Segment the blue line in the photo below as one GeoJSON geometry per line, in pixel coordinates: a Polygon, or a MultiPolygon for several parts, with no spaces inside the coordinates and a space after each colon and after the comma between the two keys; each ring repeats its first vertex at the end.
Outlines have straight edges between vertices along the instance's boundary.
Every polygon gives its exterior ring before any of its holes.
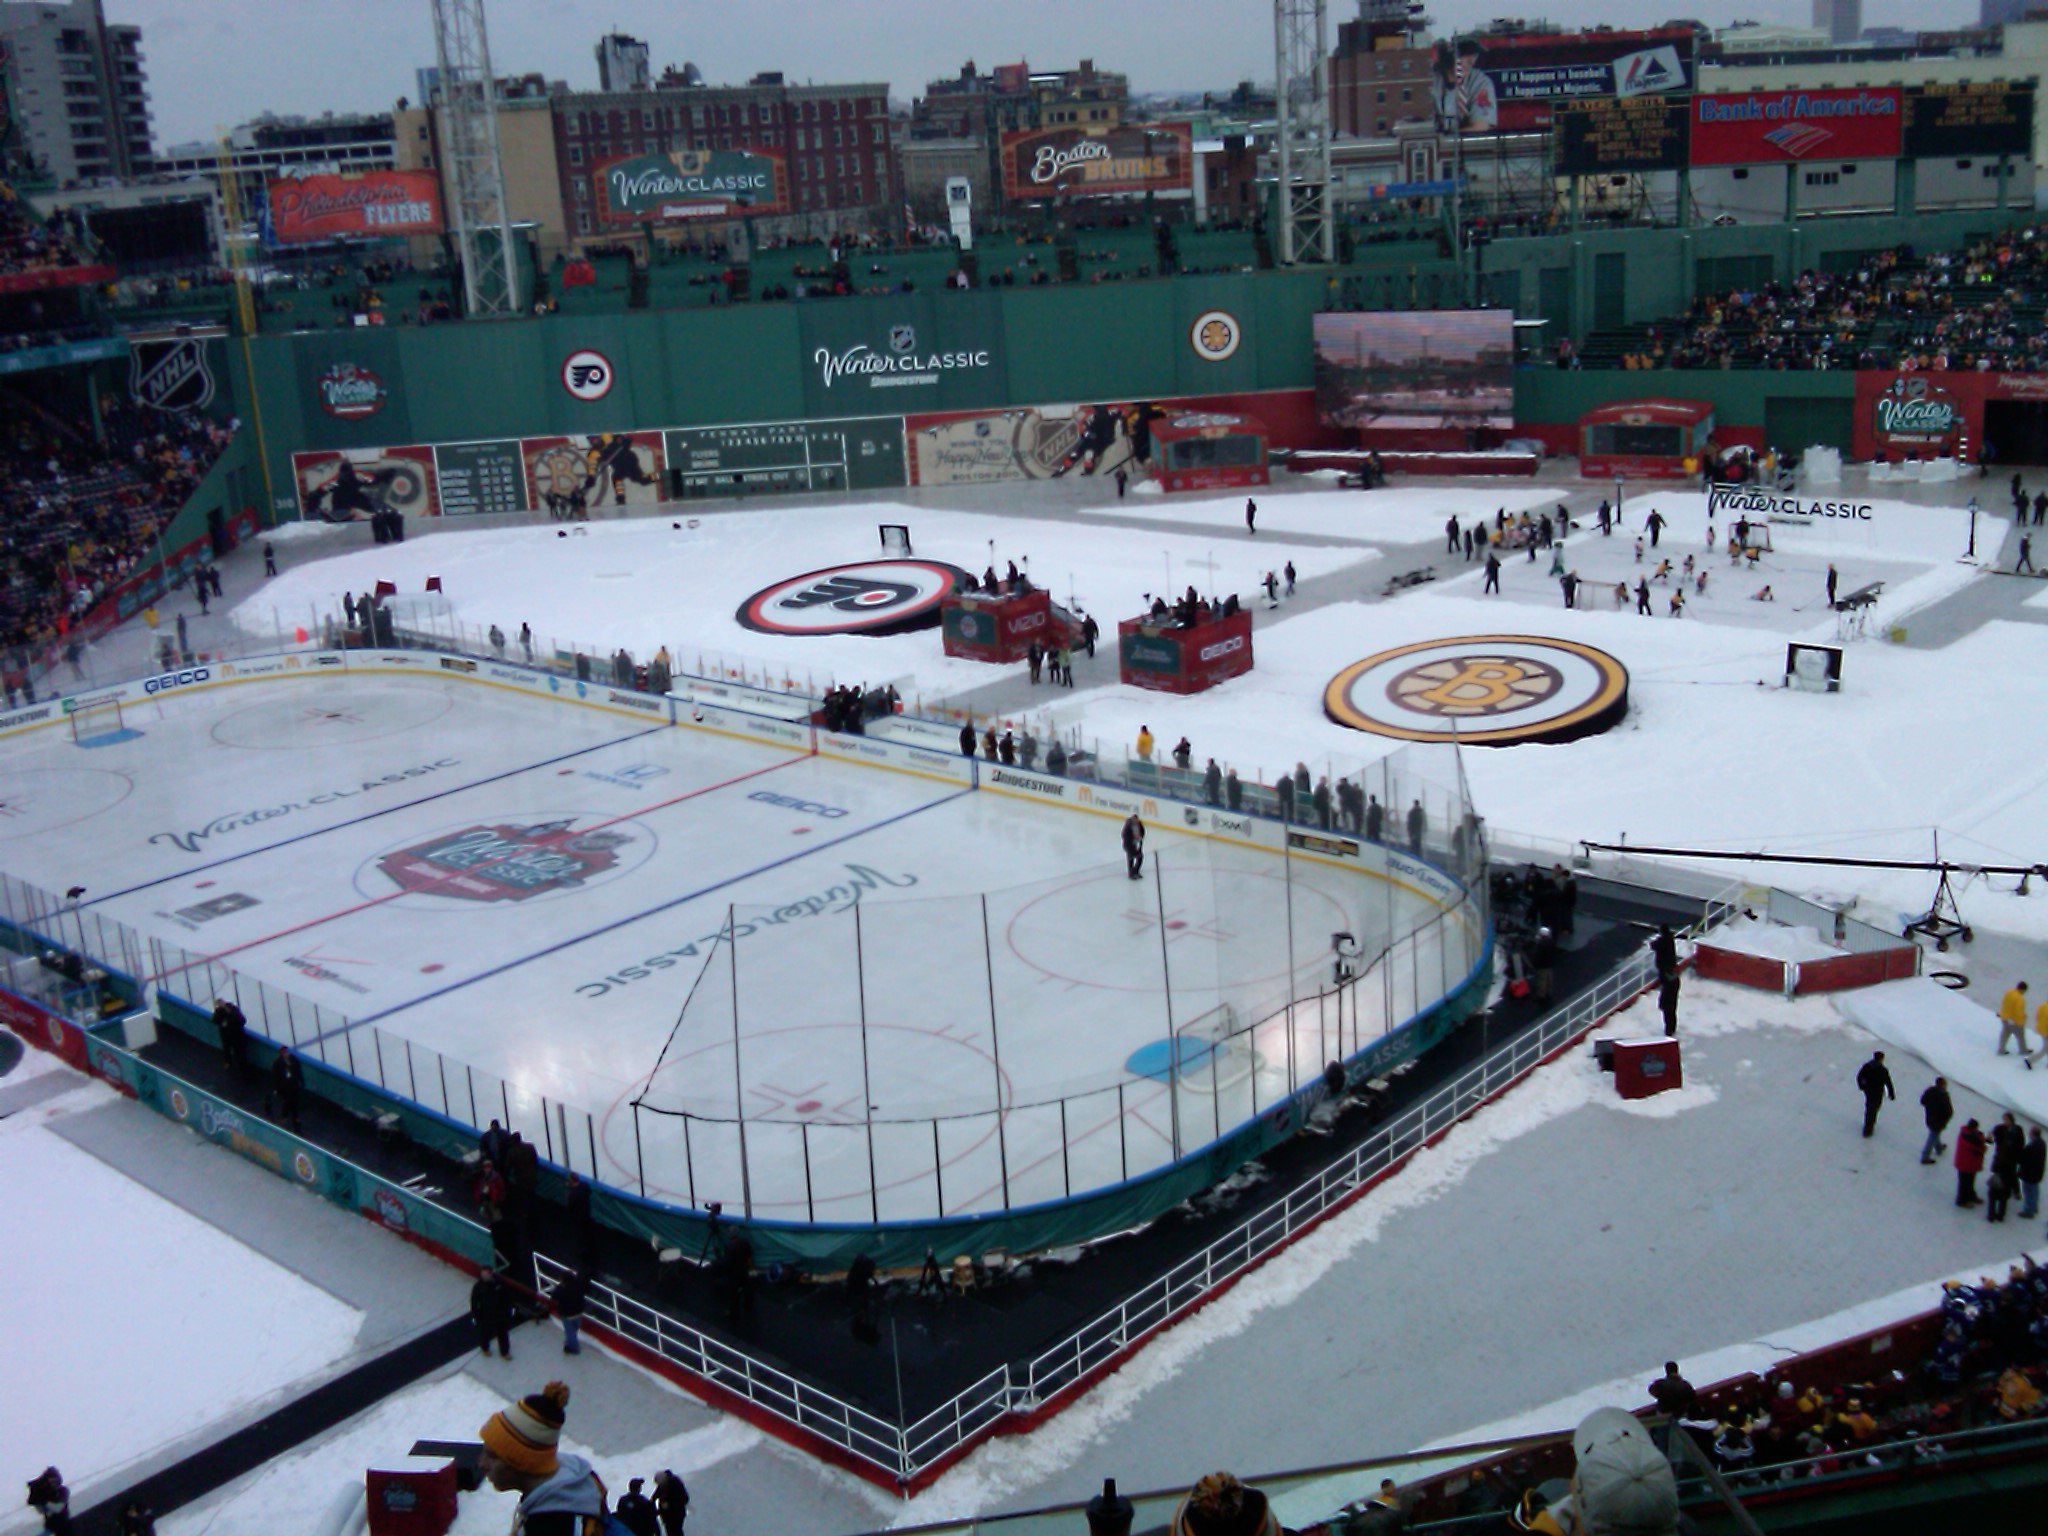
{"type": "Polygon", "coordinates": [[[671,728],[665,723],[552,758],[526,764],[414,799],[400,802],[263,846],[228,855],[213,862],[178,871],[82,903],[88,908],[169,882],[219,868],[231,863],[356,826],[395,812],[429,804],[438,799],[468,791],[591,753],[624,744],[671,728]]]}
{"type": "Polygon", "coordinates": [[[818,854],[974,792],[971,786],[888,817],[824,843],[817,844],[762,865],[752,867],[707,886],[534,951],[381,1012],[348,1022],[339,1028],[309,1038],[304,1044],[310,1047],[364,1025],[371,1024],[553,954],[790,863],[818,854]]]}

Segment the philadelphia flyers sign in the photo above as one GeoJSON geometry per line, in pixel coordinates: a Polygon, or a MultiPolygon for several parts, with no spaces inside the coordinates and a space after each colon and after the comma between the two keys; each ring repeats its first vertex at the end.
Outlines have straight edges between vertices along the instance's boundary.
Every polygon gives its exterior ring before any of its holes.
{"type": "Polygon", "coordinates": [[[858,633],[875,634],[911,630],[937,625],[944,597],[963,587],[968,573],[952,565],[926,560],[884,560],[827,567],[785,580],[754,594],[736,612],[737,621],[750,629],[773,634],[809,636],[858,633]]]}

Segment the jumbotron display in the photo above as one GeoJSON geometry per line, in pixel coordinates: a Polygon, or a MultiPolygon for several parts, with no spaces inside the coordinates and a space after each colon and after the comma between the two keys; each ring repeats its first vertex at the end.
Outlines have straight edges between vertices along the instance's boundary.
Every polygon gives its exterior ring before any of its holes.
{"type": "Polygon", "coordinates": [[[1318,414],[1326,424],[1349,428],[1410,429],[1479,428],[1507,430],[1513,422],[1513,315],[1506,309],[1461,311],[1324,313],[1314,316],[1315,382],[1318,414]]]}

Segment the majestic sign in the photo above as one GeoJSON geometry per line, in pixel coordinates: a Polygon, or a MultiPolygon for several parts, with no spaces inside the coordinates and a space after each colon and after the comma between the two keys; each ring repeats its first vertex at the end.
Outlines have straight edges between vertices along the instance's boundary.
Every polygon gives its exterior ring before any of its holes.
{"type": "Polygon", "coordinates": [[[811,571],[759,591],[739,607],[735,617],[743,626],[770,634],[815,635],[894,632],[928,627],[939,622],[942,600],[965,583],[967,573],[954,566],[923,559],[855,563],[811,571]]]}
{"type": "Polygon", "coordinates": [[[1690,160],[1696,166],[1754,164],[1819,159],[1834,161],[1898,158],[1902,145],[1901,93],[1897,87],[1803,90],[1764,90],[1695,96],[1690,129],[1690,160]]]}
{"type": "Polygon", "coordinates": [[[729,149],[690,149],[617,158],[600,163],[593,173],[598,218],[611,224],[721,217],[739,213],[776,213],[788,210],[786,169],[780,153],[749,148],[729,149]]]}
{"type": "Polygon", "coordinates": [[[1346,667],[1326,687],[1323,708],[1332,721],[1351,728],[1406,740],[1506,745],[1530,742],[1560,743],[1608,730],[1626,714],[1628,676],[1622,664],[1607,653],[1575,642],[1531,636],[1491,635],[1419,642],[1379,653],[1346,667]]]}
{"type": "Polygon", "coordinates": [[[322,408],[329,415],[346,420],[359,419],[376,413],[387,400],[387,391],[380,377],[369,369],[353,362],[342,362],[334,365],[319,376],[315,383],[315,389],[322,408]]]}
{"type": "Polygon", "coordinates": [[[1649,31],[1552,34],[1497,34],[1440,41],[1434,66],[1434,90],[1439,120],[1468,132],[1525,131],[1548,127],[1562,103],[1688,93],[1694,85],[1693,36],[1682,28],[1649,31]]]}
{"type": "Polygon", "coordinates": [[[281,243],[345,237],[379,237],[438,233],[443,228],[439,187],[435,172],[379,169],[346,174],[324,173],[271,179],[268,184],[268,203],[273,235],[281,243]]]}
{"type": "Polygon", "coordinates": [[[1192,128],[1184,121],[1094,127],[1066,126],[1003,133],[1001,153],[1005,195],[1014,200],[1067,194],[1187,192],[1192,184],[1192,128]]]}
{"type": "Polygon", "coordinates": [[[198,327],[177,331],[132,333],[129,338],[131,396],[138,405],[169,411],[200,410],[211,401],[216,386],[208,362],[206,342],[210,337],[225,334],[217,327],[198,327]]]}

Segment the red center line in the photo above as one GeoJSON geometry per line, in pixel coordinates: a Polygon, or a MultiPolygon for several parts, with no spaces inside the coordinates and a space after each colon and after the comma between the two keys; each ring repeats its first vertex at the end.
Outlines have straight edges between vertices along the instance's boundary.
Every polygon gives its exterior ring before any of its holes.
{"type": "MultiPolygon", "coordinates": [[[[288,926],[213,953],[193,958],[147,978],[148,983],[159,984],[172,975],[202,964],[210,964],[236,954],[371,908],[401,897],[431,891],[439,884],[472,875],[515,856],[510,853],[496,856],[470,868],[438,876],[427,885],[397,890],[288,926]]],[[[807,759],[801,755],[772,763],[596,822],[578,831],[579,836],[669,807],[807,759]]]]}

